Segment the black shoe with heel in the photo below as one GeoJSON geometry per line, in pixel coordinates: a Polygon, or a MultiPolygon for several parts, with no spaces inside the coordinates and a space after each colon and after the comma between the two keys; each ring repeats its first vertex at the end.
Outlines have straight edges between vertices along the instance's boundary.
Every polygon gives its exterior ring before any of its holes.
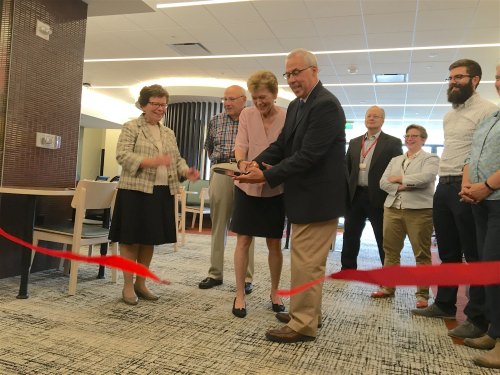
{"type": "Polygon", "coordinates": [[[232,312],[234,316],[241,318],[247,317],[246,316],[247,314],[246,307],[244,308],[235,308],[236,297],[233,302],[232,312]]]}
{"type": "Polygon", "coordinates": [[[277,313],[286,311],[285,310],[285,305],[283,304],[277,304],[273,303],[272,299],[271,297],[272,310],[277,313]]]}

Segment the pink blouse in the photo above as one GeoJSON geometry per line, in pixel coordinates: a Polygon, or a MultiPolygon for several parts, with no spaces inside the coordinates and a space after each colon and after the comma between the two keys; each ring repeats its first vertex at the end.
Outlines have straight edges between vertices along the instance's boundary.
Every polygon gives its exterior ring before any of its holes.
{"type": "MultiPolygon", "coordinates": [[[[284,125],[286,114],[286,110],[280,107],[276,107],[278,112],[271,126],[266,131],[259,110],[254,107],[249,107],[243,109],[239,117],[239,125],[235,143],[235,147],[246,152],[246,160],[252,160],[268,147],[271,143],[275,141],[281,132],[284,125]]],[[[283,193],[283,184],[271,189],[268,183],[254,184],[242,183],[235,181],[236,186],[243,190],[248,195],[258,197],[272,197],[283,193]]]]}

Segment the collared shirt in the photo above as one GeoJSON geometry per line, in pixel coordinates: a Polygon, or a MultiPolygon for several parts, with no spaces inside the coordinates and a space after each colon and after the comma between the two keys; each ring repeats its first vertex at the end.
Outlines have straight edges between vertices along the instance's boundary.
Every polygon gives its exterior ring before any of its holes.
{"type": "Polygon", "coordinates": [[[234,120],[225,113],[220,113],[216,115],[209,121],[207,135],[204,146],[212,163],[213,164],[221,160],[227,160],[234,157],[234,147],[240,119],[234,120]]]}
{"type": "MultiPolygon", "coordinates": [[[[471,183],[484,182],[490,176],[500,169],[500,110],[498,110],[487,119],[479,125],[473,137],[470,157],[469,162],[469,177],[471,183]]],[[[485,199],[489,200],[500,200],[500,190],[496,190],[485,199]]]]}
{"type": "Polygon", "coordinates": [[[473,134],[478,125],[493,112],[498,109],[494,104],[480,97],[476,92],[463,104],[454,109],[450,110],[445,116],[443,121],[444,135],[444,149],[441,158],[439,169],[439,176],[461,176],[465,158],[470,152],[473,134]]]}
{"type": "Polygon", "coordinates": [[[373,153],[376,146],[374,144],[378,139],[381,133],[381,129],[379,132],[372,136],[368,136],[368,133],[365,134],[364,139],[364,147],[362,146],[360,153],[360,162],[365,164],[364,170],[359,169],[358,180],[358,186],[367,187],[368,185],[368,174],[373,153]],[[363,158],[363,154],[366,152],[368,153],[363,158]]]}
{"type": "Polygon", "coordinates": [[[306,98],[304,99],[299,99],[299,101],[300,101],[304,104],[306,103],[310,95],[316,86],[318,85],[319,81],[319,79],[309,92],[306,98]]]}

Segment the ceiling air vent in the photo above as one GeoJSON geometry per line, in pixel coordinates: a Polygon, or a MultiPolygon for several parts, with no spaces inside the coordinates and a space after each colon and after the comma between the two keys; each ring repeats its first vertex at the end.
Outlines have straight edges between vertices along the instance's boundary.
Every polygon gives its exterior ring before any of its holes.
{"type": "Polygon", "coordinates": [[[211,52],[200,43],[179,43],[175,44],[169,44],[168,46],[173,49],[181,55],[184,56],[200,56],[211,55],[211,52]]]}
{"type": "Polygon", "coordinates": [[[374,74],[373,77],[373,82],[378,83],[403,83],[408,81],[408,76],[409,75],[405,74],[391,73],[393,74],[374,74]]]}

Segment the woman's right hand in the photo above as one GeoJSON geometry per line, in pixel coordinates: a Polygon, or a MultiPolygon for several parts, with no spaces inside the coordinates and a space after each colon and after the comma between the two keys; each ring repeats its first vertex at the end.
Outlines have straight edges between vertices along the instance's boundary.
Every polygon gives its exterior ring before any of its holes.
{"type": "Polygon", "coordinates": [[[143,159],[141,166],[143,168],[156,168],[160,166],[169,166],[171,163],[171,158],[168,154],[163,154],[155,157],[147,158],[143,159]]]}

